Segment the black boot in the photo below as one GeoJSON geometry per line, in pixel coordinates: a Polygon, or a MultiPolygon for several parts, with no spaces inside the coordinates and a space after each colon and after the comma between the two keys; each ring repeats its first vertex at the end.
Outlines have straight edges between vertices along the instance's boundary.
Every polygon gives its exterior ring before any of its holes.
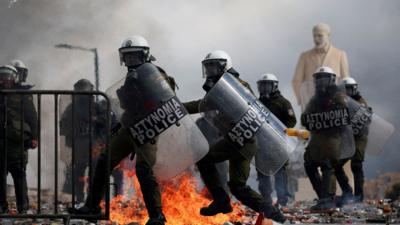
{"type": "Polygon", "coordinates": [[[83,207],[77,209],[73,207],[68,209],[69,213],[73,214],[86,215],[97,215],[101,213],[100,203],[103,196],[105,192],[106,178],[105,174],[107,173],[106,167],[107,163],[106,156],[102,154],[99,158],[96,165],[96,169],[93,178],[85,204],[83,207]]]}
{"type": "MultiPolygon", "coordinates": [[[[107,170],[107,159],[106,155],[102,154],[101,154],[97,161],[92,180],[91,179],[91,184],[89,187],[88,195],[85,202],[85,205],[90,207],[91,208],[95,208],[99,206],[102,199],[105,194],[105,188],[107,184],[107,176],[106,178],[107,170]]],[[[111,167],[109,168],[113,168],[114,165],[110,165],[111,167]]]]}
{"type": "Polygon", "coordinates": [[[214,216],[220,213],[226,214],[232,212],[233,210],[231,206],[230,201],[225,202],[213,201],[208,207],[204,207],[200,209],[200,214],[204,216],[214,216]]]}
{"type": "Polygon", "coordinates": [[[362,203],[363,201],[363,197],[364,199],[363,195],[355,195],[354,198],[354,202],[357,203],[362,203]]]}
{"type": "Polygon", "coordinates": [[[70,214],[85,215],[97,215],[101,214],[101,208],[98,206],[90,207],[92,206],[85,205],[79,208],[76,208],[72,207],[68,209],[68,211],[70,214]]]}
{"type": "Polygon", "coordinates": [[[317,204],[315,205],[310,207],[310,210],[313,212],[329,211],[330,210],[336,208],[336,204],[333,198],[334,197],[329,197],[322,199],[318,200],[317,204]]]}
{"type": "Polygon", "coordinates": [[[204,216],[213,216],[218,214],[219,213],[224,213],[224,214],[232,212],[233,210],[230,203],[230,198],[222,187],[218,187],[218,188],[209,189],[210,192],[214,200],[213,201],[208,207],[204,207],[200,209],[200,214],[204,216]]]}
{"type": "Polygon", "coordinates": [[[157,217],[152,218],[148,218],[150,219],[146,222],[146,225],[165,225],[166,219],[163,213],[160,213],[157,217]]]}
{"type": "Polygon", "coordinates": [[[272,205],[267,205],[269,206],[265,206],[263,210],[264,217],[275,221],[279,223],[283,223],[287,220],[286,218],[281,212],[278,208],[272,205]]]}
{"type": "MultiPolygon", "coordinates": [[[[68,209],[69,214],[82,215],[100,215],[101,213],[101,208],[98,206],[90,207],[86,205],[83,206],[79,208],[78,209],[73,207],[69,208],[68,209]]],[[[88,221],[92,223],[96,223],[98,221],[94,219],[88,219],[88,221]]]]}
{"type": "Polygon", "coordinates": [[[336,206],[340,208],[344,206],[345,205],[346,205],[354,203],[354,197],[352,193],[343,193],[338,200],[336,204],[336,206]]]}

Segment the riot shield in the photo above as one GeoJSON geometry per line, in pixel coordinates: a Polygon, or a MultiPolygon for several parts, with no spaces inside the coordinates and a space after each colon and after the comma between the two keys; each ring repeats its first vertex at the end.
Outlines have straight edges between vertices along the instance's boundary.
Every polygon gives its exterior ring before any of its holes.
{"type": "Polygon", "coordinates": [[[350,117],[350,121],[353,129],[353,134],[356,136],[365,136],[368,134],[369,126],[371,122],[372,116],[372,110],[368,107],[360,104],[356,101],[350,97],[347,96],[348,105],[350,117]]]}
{"type": "MultiPolygon", "coordinates": [[[[315,93],[315,88],[314,81],[312,80],[306,80],[308,81],[303,81],[300,88],[300,101],[301,111],[304,111],[305,108],[308,103],[315,93]]],[[[340,78],[339,77],[336,81],[336,84],[340,85],[342,83],[342,79],[340,78]]]]}
{"type": "Polygon", "coordinates": [[[351,118],[352,128],[353,126],[353,132],[355,136],[367,136],[367,145],[365,151],[372,155],[379,155],[383,150],[383,148],[387,141],[394,132],[394,126],[390,123],[385,120],[375,113],[372,112],[372,109],[359,103],[350,97],[348,97],[349,105],[349,110],[351,118]]]}
{"type": "Polygon", "coordinates": [[[203,99],[200,105],[200,110],[208,121],[219,130],[219,133],[232,143],[238,150],[241,153],[251,161],[252,155],[240,150],[248,143],[256,140],[258,148],[255,158],[255,163],[258,170],[266,175],[271,175],[281,168],[289,158],[289,154],[293,151],[296,145],[296,139],[289,137],[285,133],[286,128],[257,98],[234,77],[230,73],[225,73],[210,91],[206,95],[203,99]]]}
{"type": "Polygon", "coordinates": [[[395,130],[393,125],[379,116],[373,112],[371,120],[371,124],[369,126],[368,140],[367,143],[366,152],[373,155],[379,155],[383,150],[384,146],[395,130]]]}
{"type": "Polygon", "coordinates": [[[301,111],[303,112],[305,109],[308,103],[314,95],[315,93],[315,86],[313,81],[304,81],[301,86],[300,89],[300,101],[301,111]]]}
{"type": "Polygon", "coordinates": [[[220,138],[223,138],[216,127],[211,124],[205,117],[201,117],[196,120],[196,123],[199,128],[207,140],[209,144],[209,146],[211,146],[217,142],[220,138]]]}
{"type": "Polygon", "coordinates": [[[124,109],[120,106],[120,102],[117,95],[117,91],[120,87],[124,85],[125,79],[124,77],[117,82],[111,86],[106,90],[107,97],[109,98],[110,105],[112,114],[114,114],[117,121],[120,121],[121,119],[122,114],[124,113],[124,109]]]}
{"type": "MultiPolygon", "coordinates": [[[[210,147],[222,139],[223,137],[219,132],[217,128],[210,123],[207,119],[203,117],[199,117],[198,119],[197,117],[196,123],[199,128],[207,140],[209,144],[210,147]]],[[[229,161],[225,161],[216,164],[217,171],[218,171],[221,183],[226,191],[229,192],[228,181],[229,181],[228,176],[229,178],[229,161]]]]}
{"type": "Polygon", "coordinates": [[[161,73],[157,67],[150,63],[146,63],[135,70],[129,71],[125,79],[120,81],[107,90],[107,94],[111,100],[112,109],[123,126],[128,129],[135,144],[135,151],[144,151],[148,145],[157,145],[156,156],[156,161],[153,169],[158,179],[165,180],[172,178],[192,165],[202,158],[208,152],[208,145],[207,141],[169,85],[165,74],[161,73]]]}
{"type": "Polygon", "coordinates": [[[307,91],[300,96],[309,96],[311,89],[314,93],[309,99],[305,98],[301,100],[304,105],[302,116],[302,122],[311,133],[310,140],[307,146],[315,146],[313,151],[318,152],[318,158],[323,158],[330,157],[343,159],[348,158],[353,156],[355,152],[355,145],[352,127],[350,122],[349,107],[345,90],[344,85],[338,85],[328,90],[329,94],[319,94],[315,92],[314,83],[313,81],[305,81],[302,85],[301,91],[307,91]],[[338,143],[340,143],[340,148],[333,147],[338,143]],[[318,151],[315,147],[320,149],[318,151]]]}

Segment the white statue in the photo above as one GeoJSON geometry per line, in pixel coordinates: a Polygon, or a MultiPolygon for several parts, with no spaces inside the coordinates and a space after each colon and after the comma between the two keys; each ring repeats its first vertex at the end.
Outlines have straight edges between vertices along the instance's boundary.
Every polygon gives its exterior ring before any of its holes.
{"type": "Polygon", "coordinates": [[[315,47],[308,51],[304,52],[300,55],[293,79],[292,81],[293,89],[299,105],[303,105],[302,102],[302,95],[308,96],[312,96],[313,91],[312,87],[302,87],[305,81],[312,81],[313,77],[312,76],[317,69],[322,66],[327,66],[333,69],[337,76],[337,83],[341,79],[349,76],[349,69],[347,57],[345,52],[341,50],[336,48],[331,44],[330,39],[330,29],[329,25],[323,23],[319,23],[313,27],[313,35],[315,47]],[[300,92],[310,92],[308,95],[300,92]],[[300,90],[304,88],[307,90],[300,90]]]}

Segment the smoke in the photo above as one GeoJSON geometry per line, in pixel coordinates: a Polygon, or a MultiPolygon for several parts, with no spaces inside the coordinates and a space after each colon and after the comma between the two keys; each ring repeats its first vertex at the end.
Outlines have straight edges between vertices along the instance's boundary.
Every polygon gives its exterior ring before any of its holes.
{"type": "MultiPolygon", "coordinates": [[[[64,43],[99,49],[101,86],[102,91],[125,76],[125,69],[119,65],[118,50],[124,38],[137,34],[145,36],[150,43],[152,53],[158,59],[156,63],[162,67],[171,75],[175,77],[180,88],[177,94],[183,101],[200,98],[204,95],[200,85],[203,81],[201,77],[201,61],[208,51],[215,49],[225,49],[232,57],[234,66],[241,74],[242,78],[248,81],[255,88],[256,81],[262,73],[270,72],[278,75],[282,92],[295,104],[294,97],[290,83],[299,54],[313,47],[311,32],[312,26],[319,22],[329,23],[332,29],[332,41],[335,46],[346,51],[349,59],[351,75],[359,81],[361,91],[376,112],[399,128],[400,120],[396,115],[399,111],[397,92],[399,87],[399,79],[397,74],[400,70],[398,62],[400,47],[398,43],[400,36],[400,4],[397,0],[349,1],[340,0],[274,1],[257,0],[253,1],[221,0],[187,1],[183,0],[165,1],[146,0],[124,1],[88,0],[84,2],[76,0],[29,0],[11,1],[2,0],[0,4],[0,62],[5,64],[15,58],[21,59],[30,69],[29,82],[35,84],[35,89],[72,89],[74,82],[81,78],[86,78],[94,82],[93,54],[86,52],[53,48],[55,44],[64,43]]],[[[400,138],[400,134],[397,130],[386,146],[383,154],[377,157],[366,157],[366,177],[373,177],[378,173],[389,171],[400,171],[398,148],[400,138]]]]}
{"type": "Polygon", "coordinates": [[[10,8],[19,0],[10,0],[8,7],[9,8],[10,8]]]}

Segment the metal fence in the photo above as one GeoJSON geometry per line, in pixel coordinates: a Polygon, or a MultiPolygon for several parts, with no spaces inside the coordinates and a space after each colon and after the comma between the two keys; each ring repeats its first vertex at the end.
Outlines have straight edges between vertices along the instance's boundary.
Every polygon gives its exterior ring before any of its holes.
{"type": "MultiPolygon", "coordinates": [[[[77,106],[75,100],[76,95],[84,96],[88,96],[89,102],[88,108],[89,114],[89,118],[92,118],[93,112],[92,104],[96,102],[100,95],[106,102],[106,130],[104,147],[105,153],[109,160],[109,147],[111,119],[110,117],[111,113],[109,98],[102,92],[95,91],[88,92],[66,91],[42,90],[2,90],[0,93],[0,98],[2,98],[2,108],[0,108],[2,124],[3,135],[0,139],[3,139],[3,149],[0,161],[3,165],[3,177],[7,177],[8,169],[7,165],[8,137],[7,133],[12,132],[8,127],[9,121],[9,107],[10,99],[18,97],[20,106],[20,143],[20,151],[26,151],[26,146],[24,145],[25,137],[24,126],[25,122],[24,119],[26,111],[24,101],[27,101],[26,96],[35,96],[34,101],[38,115],[37,120],[38,127],[37,166],[37,183],[36,210],[27,214],[0,214],[0,218],[24,218],[37,219],[41,218],[52,219],[63,219],[65,224],[68,224],[70,219],[108,220],[110,212],[110,168],[110,164],[108,159],[106,178],[107,182],[105,188],[105,211],[98,215],[80,215],[70,214],[64,211],[62,213],[59,208],[59,179],[58,172],[60,171],[59,158],[59,140],[60,136],[59,131],[59,104],[60,96],[70,96],[71,101],[70,105],[73,112],[77,106]],[[54,175],[54,184],[52,188],[54,193],[54,200],[52,203],[52,212],[43,212],[42,207],[42,185],[43,179],[41,170],[43,162],[43,154],[42,135],[43,129],[42,125],[43,119],[50,119],[48,118],[42,118],[42,111],[43,105],[42,98],[45,96],[53,96],[54,106],[54,139],[53,143],[54,153],[54,175]]],[[[92,160],[92,151],[93,137],[90,135],[89,146],[88,170],[89,170],[88,183],[91,183],[93,171],[92,160]]],[[[74,168],[76,159],[75,154],[75,147],[76,137],[72,134],[72,157],[71,161],[72,177],[72,181],[74,181],[74,168]]],[[[72,198],[69,206],[75,207],[75,196],[76,194],[75,185],[72,184],[72,198]]],[[[92,134],[93,126],[89,121],[89,135],[92,134]]],[[[73,133],[75,129],[75,122],[71,123],[73,133]]],[[[72,112],[72,121],[76,120],[72,112]]],[[[45,140],[47,144],[53,140],[45,140]]]]}

